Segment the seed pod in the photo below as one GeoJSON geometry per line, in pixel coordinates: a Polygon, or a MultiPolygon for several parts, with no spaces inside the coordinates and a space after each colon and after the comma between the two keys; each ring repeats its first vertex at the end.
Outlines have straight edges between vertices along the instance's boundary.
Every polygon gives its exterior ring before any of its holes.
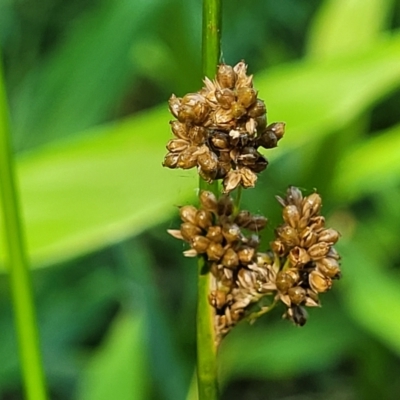
{"type": "Polygon", "coordinates": [[[187,206],[180,207],[179,210],[180,218],[181,218],[183,222],[188,222],[194,225],[197,225],[196,218],[197,211],[198,211],[194,206],[190,205],[185,205],[187,206]]]}
{"type": "Polygon", "coordinates": [[[217,131],[217,132],[214,133],[211,138],[211,142],[214,147],[218,149],[227,149],[229,146],[229,141],[228,136],[226,133],[217,131]]]}
{"type": "Polygon", "coordinates": [[[335,244],[338,240],[339,238],[339,234],[336,230],[329,228],[330,229],[325,229],[320,232],[318,236],[318,240],[321,242],[325,242],[331,245],[335,244]]]}
{"type": "Polygon", "coordinates": [[[278,256],[282,256],[285,254],[286,250],[284,243],[280,240],[278,239],[270,243],[271,248],[275,254],[276,253],[278,256]]]}
{"type": "Polygon", "coordinates": [[[249,107],[248,112],[247,112],[249,117],[253,118],[257,118],[263,116],[265,116],[266,112],[266,107],[264,101],[260,100],[262,99],[257,99],[256,102],[249,107]]]}
{"type": "Polygon", "coordinates": [[[252,188],[254,187],[257,180],[257,175],[248,168],[242,167],[244,168],[240,168],[239,170],[241,177],[242,186],[245,188],[252,188]]]}
{"type": "Polygon", "coordinates": [[[235,223],[241,227],[246,228],[248,224],[252,223],[251,222],[252,215],[251,214],[248,210],[241,210],[237,215],[235,219],[235,223]]]}
{"type": "Polygon", "coordinates": [[[257,93],[253,88],[249,87],[240,87],[242,88],[238,88],[236,92],[237,96],[237,102],[247,109],[251,106],[256,103],[257,97],[257,93]]]}
{"type": "MultiPolygon", "coordinates": [[[[266,128],[267,123],[267,119],[266,115],[262,115],[254,119],[255,124],[256,128],[256,131],[260,134],[264,133],[266,128]]],[[[276,147],[277,145],[277,139],[275,142],[275,145],[271,147],[276,147]]],[[[276,138],[275,134],[274,137],[275,138],[276,138]]],[[[253,120],[252,118],[251,120],[253,120]]],[[[269,148],[271,148],[270,146],[269,148]]]]}
{"type": "Polygon", "coordinates": [[[238,255],[232,248],[228,248],[224,255],[222,259],[222,264],[227,268],[233,269],[237,267],[239,264],[239,259],[238,255]]]}
{"type": "Polygon", "coordinates": [[[290,264],[294,267],[300,268],[302,267],[310,261],[310,257],[306,250],[303,248],[297,246],[290,250],[289,256],[290,264]]]}
{"type": "Polygon", "coordinates": [[[251,247],[247,246],[243,246],[245,247],[240,248],[237,252],[240,262],[246,265],[252,262],[254,258],[255,254],[255,249],[251,247]]]}
{"type": "Polygon", "coordinates": [[[210,240],[207,238],[203,236],[198,235],[194,237],[193,237],[191,241],[190,242],[191,247],[199,254],[205,253],[210,243],[210,240]]]}
{"type": "Polygon", "coordinates": [[[173,139],[168,142],[166,147],[169,151],[174,153],[181,152],[184,150],[189,146],[189,142],[187,140],[183,139],[173,139]]]}
{"type": "Polygon", "coordinates": [[[282,138],[285,132],[285,123],[281,122],[279,122],[271,124],[265,129],[269,130],[274,133],[278,141],[282,138]]]}
{"type": "Polygon", "coordinates": [[[200,167],[201,167],[202,171],[209,174],[216,173],[218,165],[218,158],[214,152],[210,151],[198,155],[197,158],[197,162],[200,167]]]}
{"type": "Polygon", "coordinates": [[[292,204],[296,206],[301,210],[303,197],[301,192],[297,187],[291,186],[287,189],[286,198],[286,204],[292,204]]]}
{"type": "Polygon", "coordinates": [[[297,228],[300,218],[300,214],[298,208],[294,205],[289,205],[283,208],[283,218],[285,222],[293,228],[297,228]]]}
{"type": "Polygon", "coordinates": [[[220,226],[213,226],[209,227],[206,237],[212,241],[216,242],[217,243],[222,243],[223,240],[222,229],[220,226]]]}
{"type": "Polygon", "coordinates": [[[321,209],[322,201],[320,195],[316,193],[313,193],[303,199],[303,203],[302,214],[306,216],[309,218],[319,213],[320,209],[321,209]]]}
{"type": "Polygon", "coordinates": [[[257,138],[257,146],[260,146],[266,149],[269,149],[277,147],[277,144],[278,140],[276,136],[273,132],[266,130],[257,138]]]}
{"type": "Polygon", "coordinates": [[[308,253],[312,260],[316,261],[321,259],[323,258],[328,254],[330,247],[326,242],[318,242],[312,246],[308,249],[308,253]]]}
{"type": "Polygon", "coordinates": [[[236,80],[236,75],[234,70],[233,67],[232,67],[228,65],[222,64],[218,66],[217,76],[217,80],[221,88],[233,88],[235,84],[236,80]]]}
{"type": "Polygon", "coordinates": [[[209,297],[209,303],[214,307],[218,309],[220,309],[226,304],[227,300],[227,295],[225,291],[218,290],[214,290],[210,292],[209,297]]]}
{"type": "Polygon", "coordinates": [[[332,282],[330,278],[329,277],[325,277],[321,272],[314,270],[309,275],[309,283],[310,287],[314,292],[319,293],[325,292],[329,290],[332,286],[332,282]]]}
{"type": "Polygon", "coordinates": [[[202,210],[198,210],[196,214],[196,225],[205,230],[207,230],[210,226],[211,228],[213,218],[211,212],[201,209],[202,210]]]}
{"type": "Polygon", "coordinates": [[[310,228],[316,232],[318,232],[322,229],[324,228],[325,222],[325,218],[322,216],[318,215],[311,218],[310,217],[309,224],[310,228]]]}
{"type": "Polygon", "coordinates": [[[222,233],[228,243],[232,243],[238,241],[242,238],[242,234],[240,229],[238,225],[233,223],[225,223],[222,228],[222,233]]]}
{"type": "Polygon", "coordinates": [[[167,153],[162,164],[165,167],[172,168],[176,168],[178,163],[178,161],[180,154],[176,153],[167,153]]]}
{"type": "Polygon", "coordinates": [[[296,287],[289,288],[288,293],[290,299],[292,303],[298,305],[304,302],[304,301],[306,297],[306,290],[299,286],[294,286],[296,287]]]}
{"type": "Polygon", "coordinates": [[[224,192],[228,193],[235,189],[240,183],[242,179],[240,172],[237,170],[230,170],[223,180],[223,184],[224,192]]]}
{"type": "Polygon", "coordinates": [[[179,157],[177,162],[177,166],[180,168],[184,169],[188,169],[192,168],[197,165],[197,156],[194,154],[197,149],[195,146],[191,146],[189,147],[179,154],[179,157]]]}
{"type": "Polygon", "coordinates": [[[181,223],[180,230],[184,239],[189,242],[196,236],[202,234],[201,229],[197,226],[188,222],[181,223]]]}
{"type": "Polygon", "coordinates": [[[251,218],[250,222],[247,224],[246,228],[250,230],[251,231],[257,232],[265,228],[266,225],[268,221],[264,216],[260,215],[253,215],[251,218]]]}
{"type": "Polygon", "coordinates": [[[196,146],[200,146],[203,145],[207,138],[208,133],[207,129],[201,126],[195,125],[196,126],[191,126],[187,134],[192,144],[196,146]]]}
{"type": "Polygon", "coordinates": [[[181,139],[188,140],[188,132],[186,124],[180,122],[176,120],[172,121],[170,121],[171,129],[173,133],[177,138],[181,139]]]}
{"type": "Polygon", "coordinates": [[[215,194],[209,191],[201,191],[199,198],[201,205],[201,207],[207,211],[214,212],[214,213],[217,211],[218,207],[218,203],[215,194]]]}
{"type": "Polygon", "coordinates": [[[280,227],[276,231],[279,237],[286,246],[290,247],[297,246],[299,243],[299,239],[297,231],[295,229],[288,225],[284,225],[280,227]]]}
{"type": "Polygon", "coordinates": [[[215,91],[215,96],[218,102],[223,109],[230,109],[232,104],[236,100],[234,92],[231,89],[227,88],[223,88],[225,89],[215,91]]]}
{"type": "Polygon", "coordinates": [[[327,257],[328,257],[332,258],[336,260],[340,260],[341,257],[340,256],[336,249],[333,247],[331,247],[327,255],[327,257]]]}
{"type": "Polygon", "coordinates": [[[223,196],[222,195],[218,201],[218,215],[223,216],[228,216],[232,214],[234,207],[234,203],[232,198],[226,195],[223,196]]]}
{"type": "Polygon", "coordinates": [[[233,102],[235,103],[232,103],[230,108],[230,112],[233,118],[238,119],[242,117],[246,114],[246,108],[241,104],[237,102],[233,102]]]}
{"type": "Polygon", "coordinates": [[[247,245],[255,249],[260,245],[260,238],[257,234],[253,234],[248,238],[247,243],[247,245]]]}
{"type": "Polygon", "coordinates": [[[300,244],[301,246],[306,248],[310,247],[316,243],[317,242],[318,236],[309,226],[306,226],[300,234],[300,244]]]}
{"type": "Polygon", "coordinates": [[[279,291],[283,293],[287,293],[288,290],[296,284],[296,281],[292,273],[288,273],[285,271],[281,271],[277,273],[276,282],[276,286],[279,291]]]}
{"type": "Polygon", "coordinates": [[[307,321],[308,316],[307,312],[304,307],[298,306],[293,306],[288,309],[286,314],[283,316],[291,320],[295,325],[300,326],[304,326],[307,321]]]}
{"type": "Polygon", "coordinates": [[[337,279],[341,277],[341,272],[339,264],[337,260],[333,258],[329,257],[326,257],[316,262],[316,269],[320,272],[325,276],[333,279],[337,279]]]}
{"type": "Polygon", "coordinates": [[[177,98],[174,94],[172,94],[169,100],[169,109],[172,114],[175,118],[178,118],[178,115],[180,110],[181,102],[181,98],[177,98]]]}
{"type": "Polygon", "coordinates": [[[204,97],[198,93],[189,93],[184,96],[181,101],[179,112],[177,117],[180,122],[191,122],[197,124],[203,122],[207,116],[209,112],[209,107],[204,97]]]}
{"type": "Polygon", "coordinates": [[[223,255],[224,253],[224,249],[220,243],[212,242],[210,242],[210,244],[208,247],[206,253],[207,251],[208,260],[211,261],[219,261],[223,255]]]}

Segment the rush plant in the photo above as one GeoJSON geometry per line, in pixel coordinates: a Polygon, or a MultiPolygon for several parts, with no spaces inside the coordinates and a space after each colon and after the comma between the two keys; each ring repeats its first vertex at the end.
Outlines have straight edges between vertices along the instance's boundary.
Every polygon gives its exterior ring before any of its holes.
{"type": "Polygon", "coordinates": [[[168,230],[172,236],[188,243],[189,247],[183,254],[187,257],[198,257],[197,369],[199,400],[218,399],[217,368],[217,350],[224,337],[242,320],[253,322],[281,302],[286,307],[283,317],[302,327],[307,321],[306,307],[320,307],[319,294],[331,289],[333,280],[340,278],[339,255],[333,246],[339,238],[338,231],[325,227],[325,220],[321,213],[322,199],[316,191],[306,196],[295,186],[288,187],[285,198],[276,196],[282,207],[283,224],[275,229],[275,238],[268,249],[260,249],[260,237],[267,222],[265,215],[255,215],[240,207],[241,190],[256,187],[257,177],[268,165],[268,161],[261,150],[275,148],[285,132],[284,122],[267,123],[266,107],[253,84],[253,77],[247,73],[247,66],[243,60],[232,66],[222,63],[219,58],[220,2],[205,0],[203,12],[203,59],[204,85],[197,93],[189,93],[180,98],[172,95],[169,101],[169,109],[175,119],[170,124],[174,138],[168,141],[163,165],[169,168],[196,169],[199,175],[199,205],[186,205],[179,208],[182,223],[179,229],[168,230]]]}

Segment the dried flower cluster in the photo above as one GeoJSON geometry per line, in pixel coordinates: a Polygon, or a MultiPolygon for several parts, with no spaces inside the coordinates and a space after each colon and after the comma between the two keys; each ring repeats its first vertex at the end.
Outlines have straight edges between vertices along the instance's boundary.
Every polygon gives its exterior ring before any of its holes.
{"type": "Polygon", "coordinates": [[[279,300],[286,306],[285,317],[291,320],[297,325],[304,325],[308,317],[303,306],[320,306],[318,294],[329,290],[332,285],[332,280],[340,277],[339,256],[333,247],[339,236],[335,230],[324,228],[324,217],[320,216],[321,198],[316,192],[304,198],[299,189],[290,186],[285,199],[277,198],[283,207],[283,216],[285,223],[276,230],[276,240],[271,243],[271,251],[263,253],[258,250],[260,241],[259,232],[265,227],[267,220],[263,216],[253,215],[246,211],[235,212],[232,198],[224,194],[219,200],[211,192],[203,191],[200,195],[200,207],[186,206],[180,208],[182,223],[179,230],[169,230],[170,234],[189,243],[191,248],[183,253],[187,256],[201,255],[206,258],[213,278],[209,301],[215,309],[215,324],[218,340],[228,333],[237,322],[244,318],[255,319],[272,308],[279,300]]]}
{"type": "Polygon", "coordinates": [[[257,178],[256,174],[264,170],[268,164],[267,159],[258,151],[258,147],[271,148],[276,147],[278,141],[283,137],[285,127],[284,123],[274,123],[267,126],[266,109],[264,102],[257,98],[257,92],[253,87],[253,77],[247,75],[247,66],[243,61],[233,67],[223,64],[218,67],[217,77],[212,81],[206,77],[204,81],[205,85],[199,92],[187,94],[180,99],[173,94],[169,101],[170,111],[177,120],[171,121],[171,127],[175,138],[169,141],[167,145],[168,152],[164,160],[163,165],[170,168],[179,168],[188,169],[196,167],[201,177],[208,182],[219,179],[223,180],[224,193],[228,193],[240,185],[246,188],[254,187],[257,178]]]}

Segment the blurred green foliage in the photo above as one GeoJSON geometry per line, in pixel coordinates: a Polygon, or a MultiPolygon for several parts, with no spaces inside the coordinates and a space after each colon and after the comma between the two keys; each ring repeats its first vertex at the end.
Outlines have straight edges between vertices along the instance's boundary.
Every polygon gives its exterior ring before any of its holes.
{"type": "MultiPolygon", "coordinates": [[[[45,364],[53,399],[186,399],[194,367],[195,268],[191,260],[181,258],[182,244],[166,236],[166,228],[177,226],[176,207],[194,199],[197,180],[193,173],[165,170],[161,166],[165,143],[170,138],[166,102],[170,94],[197,90],[201,84],[200,57],[201,3],[193,0],[96,0],[64,2],[60,0],[0,1],[0,36],[7,81],[28,242],[32,263],[45,364]]],[[[288,130],[278,149],[269,152],[270,165],[261,177],[257,189],[244,192],[244,207],[267,214],[271,222],[264,239],[266,246],[280,217],[274,194],[282,194],[290,183],[321,192],[329,223],[343,234],[338,248],[343,256],[343,279],[323,299],[323,309],[313,310],[308,324],[299,330],[280,318],[280,309],[253,326],[241,325],[228,336],[220,351],[221,378],[225,399],[394,399],[400,388],[400,282],[398,249],[400,220],[400,2],[392,0],[281,0],[254,0],[250,2],[228,1],[224,5],[223,50],[225,62],[234,63],[244,58],[255,75],[255,85],[267,103],[270,120],[285,120],[288,130]]],[[[3,267],[0,282],[0,399],[20,399],[22,391],[7,277],[3,267]]]]}

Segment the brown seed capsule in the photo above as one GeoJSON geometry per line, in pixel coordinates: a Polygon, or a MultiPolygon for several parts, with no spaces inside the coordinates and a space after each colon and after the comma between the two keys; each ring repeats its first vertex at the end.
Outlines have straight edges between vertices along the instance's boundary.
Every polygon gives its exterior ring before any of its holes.
{"type": "Polygon", "coordinates": [[[178,115],[180,110],[181,102],[181,98],[177,98],[174,94],[172,94],[169,100],[169,109],[172,114],[175,118],[178,118],[178,115]]]}
{"type": "Polygon", "coordinates": [[[181,139],[188,140],[188,132],[186,124],[180,122],[176,120],[172,121],[170,121],[171,128],[173,133],[177,138],[181,139]]]}
{"type": "Polygon", "coordinates": [[[277,229],[277,233],[279,237],[286,246],[289,247],[297,246],[299,243],[299,239],[297,231],[295,229],[288,225],[283,225],[277,229]]]}
{"type": "Polygon", "coordinates": [[[306,297],[306,290],[299,286],[294,286],[296,287],[289,288],[288,293],[290,299],[292,303],[298,305],[304,302],[304,301],[306,297]]]}
{"type": "Polygon", "coordinates": [[[304,307],[298,306],[293,306],[287,310],[287,313],[283,316],[286,318],[290,319],[295,325],[300,326],[304,326],[307,321],[308,316],[307,312],[304,307]]]}
{"type": "Polygon", "coordinates": [[[288,290],[296,284],[296,280],[294,278],[293,274],[285,272],[286,271],[281,271],[277,273],[276,282],[276,286],[279,291],[283,293],[287,293],[288,290]]]}
{"type": "Polygon", "coordinates": [[[239,264],[239,259],[238,255],[232,248],[228,248],[224,255],[222,259],[222,264],[227,268],[233,269],[237,267],[239,264]]]}
{"type": "Polygon", "coordinates": [[[265,228],[266,225],[268,221],[264,216],[260,215],[253,215],[251,218],[250,222],[247,224],[246,228],[250,230],[251,231],[257,232],[265,228]]]}
{"type": "Polygon", "coordinates": [[[247,109],[251,106],[256,103],[257,97],[257,93],[253,88],[249,87],[240,87],[242,88],[238,88],[236,93],[237,95],[237,102],[247,109]]]}
{"type": "Polygon", "coordinates": [[[340,260],[341,257],[340,256],[336,249],[333,247],[331,247],[327,255],[327,257],[328,257],[332,258],[336,260],[340,260]]]}
{"type": "MultiPolygon", "coordinates": [[[[267,119],[266,115],[262,115],[254,119],[256,128],[256,131],[260,134],[261,134],[265,131],[267,123],[267,119]]],[[[277,145],[277,139],[274,146],[271,147],[276,147],[277,145]]],[[[275,134],[274,137],[276,138],[275,134]]]]}
{"type": "Polygon", "coordinates": [[[201,205],[201,207],[207,211],[214,212],[216,212],[218,208],[218,202],[216,197],[215,194],[209,191],[201,191],[199,198],[201,205]]]}
{"type": "Polygon", "coordinates": [[[274,133],[278,141],[282,138],[285,132],[285,123],[281,122],[277,122],[277,123],[270,124],[266,129],[274,133]]]}
{"type": "Polygon", "coordinates": [[[279,255],[277,256],[282,256],[285,254],[286,250],[285,246],[281,240],[278,239],[270,243],[271,248],[275,254],[279,255]]]}
{"type": "Polygon", "coordinates": [[[310,287],[314,292],[319,293],[325,292],[329,290],[332,286],[332,282],[330,278],[329,277],[325,277],[321,272],[314,270],[309,275],[309,283],[310,287]]]}
{"type": "Polygon", "coordinates": [[[181,122],[190,122],[198,124],[204,121],[207,116],[209,112],[209,107],[205,99],[201,94],[197,93],[189,93],[182,98],[177,118],[181,122]]]}
{"type": "Polygon", "coordinates": [[[212,306],[218,309],[220,309],[226,304],[227,300],[227,296],[226,292],[219,290],[213,290],[209,295],[209,301],[212,306]]]}
{"type": "Polygon", "coordinates": [[[179,154],[179,157],[177,162],[177,166],[180,168],[184,169],[188,169],[192,168],[197,165],[197,156],[195,155],[194,154],[197,148],[195,146],[191,146],[189,147],[179,154]]]}
{"type": "Polygon", "coordinates": [[[178,163],[178,161],[180,154],[176,153],[168,153],[165,157],[163,163],[161,164],[165,167],[172,168],[176,168],[178,163]]]}
{"type": "Polygon", "coordinates": [[[257,138],[257,146],[260,146],[266,149],[269,149],[277,147],[277,143],[278,141],[276,136],[273,132],[266,130],[257,138]]]}
{"type": "Polygon", "coordinates": [[[222,195],[218,201],[218,215],[223,216],[228,216],[232,214],[234,207],[234,203],[232,198],[226,195],[223,196],[222,195]]]}
{"type": "Polygon", "coordinates": [[[247,265],[248,264],[252,262],[255,256],[255,249],[252,247],[245,246],[245,247],[240,248],[237,253],[239,258],[240,262],[247,265]]]}
{"type": "Polygon", "coordinates": [[[213,217],[211,212],[202,209],[197,211],[195,219],[196,223],[196,225],[203,229],[207,230],[212,224],[213,217]]]}
{"type": "Polygon", "coordinates": [[[187,135],[193,145],[199,146],[203,145],[207,138],[208,133],[207,129],[201,126],[195,125],[196,126],[191,126],[189,130],[188,131],[187,135]]]}
{"type": "Polygon", "coordinates": [[[325,222],[325,218],[322,216],[318,216],[320,215],[310,218],[309,223],[310,228],[316,232],[318,232],[322,229],[324,228],[325,222]]]}
{"type": "Polygon", "coordinates": [[[229,139],[227,134],[223,132],[215,132],[211,137],[211,142],[215,148],[220,149],[227,149],[229,146],[229,139]]]}
{"type": "Polygon", "coordinates": [[[222,243],[223,240],[222,229],[220,226],[210,226],[208,230],[206,236],[208,238],[212,241],[216,242],[217,243],[222,243]]]}
{"type": "Polygon", "coordinates": [[[224,192],[228,193],[235,189],[240,183],[242,179],[242,177],[239,171],[237,170],[230,170],[223,180],[223,184],[224,192]]]}
{"type": "Polygon", "coordinates": [[[201,229],[197,226],[188,222],[185,222],[181,224],[180,229],[181,232],[183,237],[186,241],[190,242],[192,238],[194,238],[196,236],[201,234],[201,229]]]}
{"type": "Polygon", "coordinates": [[[312,260],[316,261],[321,259],[325,257],[328,254],[330,247],[326,242],[318,242],[310,247],[308,250],[308,253],[312,260]]]}
{"type": "Polygon", "coordinates": [[[249,223],[250,225],[252,216],[251,213],[247,210],[241,210],[237,215],[235,219],[235,223],[239,225],[241,227],[246,228],[249,223]]]}
{"type": "Polygon", "coordinates": [[[303,247],[307,248],[313,245],[317,242],[318,236],[314,230],[313,230],[308,226],[306,226],[302,232],[300,234],[300,245],[303,247]]]}
{"type": "Polygon", "coordinates": [[[336,243],[337,242],[339,238],[339,234],[336,230],[332,229],[328,228],[330,229],[325,229],[320,232],[318,236],[318,240],[321,242],[325,242],[332,245],[336,243]]]}
{"type": "Polygon", "coordinates": [[[317,270],[323,274],[325,276],[333,279],[337,279],[341,277],[341,272],[339,264],[337,260],[333,258],[327,257],[324,258],[316,262],[316,266],[317,270]]]}
{"type": "Polygon", "coordinates": [[[316,193],[313,193],[303,199],[303,203],[302,214],[309,218],[319,213],[320,209],[321,209],[322,201],[320,195],[316,193]]]}
{"type": "Polygon", "coordinates": [[[239,174],[240,172],[242,186],[245,188],[252,188],[254,187],[257,180],[257,175],[252,171],[248,168],[243,167],[239,169],[239,174]]]}
{"type": "Polygon", "coordinates": [[[173,139],[168,142],[166,147],[170,152],[174,152],[174,153],[183,151],[184,150],[189,146],[189,142],[187,140],[183,139],[173,139]]]}
{"type": "Polygon", "coordinates": [[[300,268],[302,267],[310,261],[310,257],[305,249],[301,247],[296,246],[290,250],[289,256],[290,264],[294,267],[300,268]]]}
{"type": "Polygon", "coordinates": [[[300,218],[300,214],[298,208],[294,205],[289,205],[283,208],[283,220],[293,228],[297,228],[300,218]]]}
{"type": "Polygon", "coordinates": [[[233,88],[235,84],[236,80],[236,75],[233,68],[228,65],[222,64],[218,66],[217,76],[217,80],[221,87],[224,88],[233,88]]]}
{"type": "Polygon", "coordinates": [[[218,166],[218,158],[214,152],[209,151],[198,155],[197,158],[197,162],[200,167],[201,167],[202,171],[209,174],[212,173],[216,173],[218,166]]]}
{"type": "Polygon", "coordinates": [[[205,253],[210,243],[210,240],[203,236],[198,235],[194,237],[193,237],[191,241],[190,242],[191,247],[199,254],[205,253]]]}
{"type": "Polygon", "coordinates": [[[264,101],[260,100],[262,99],[257,99],[255,103],[248,109],[248,116],[252,118],[257,118],[263,116],[265,116],[266,112],[266,107],[264,101]]]}
{"type": "Polygon", "coordinates": [[[246,108],[241,104],[237,102],[235,102],[231,104],[230,111],[233,118],[238,119],[242,117],[246,114],[246,108]]]}
{"type": "Polygon", "coordinates": [[[233,223],[232,224],[228,223],[227,223],[223,225],[222,229],[222,233],[228,243],[232,243],[238,241],[242,238],[242,234],[240,229],[238,225],[233,223]]]}
{"type": "Polygon", "coordinates": [[[219,261],[223,255],[224,253],[224,249],[220,243],[212,242],[210,242],[210,244],[207,249],[207,254],[209,262],[210,261],[219,261]]]}
{"type": "Polygon", "coordinates": [[[221,90],[217,90],[215,93],[215,96],[218,102],[222,108],[226,109],[230,109],[232,103],[236,100],[234,92],[230,89],[229,88],[225,88],[221,90]]]}
{"type": "Polygon", "coordinates": [[[197,211],[198,211],[194,206],[190,205],[187,205],[179,208],[179,213],[181,218],[183,222],[188,222],[194,225],[197,225],[196,218],[197,211]]]}
{"type": "Polygon", "coordinates": [[[301,192],[297,187],[291,186],[287,189],[286,198],[286,204],[292,204],[296,206],[301,210],[303,197],[301,192]]]}

